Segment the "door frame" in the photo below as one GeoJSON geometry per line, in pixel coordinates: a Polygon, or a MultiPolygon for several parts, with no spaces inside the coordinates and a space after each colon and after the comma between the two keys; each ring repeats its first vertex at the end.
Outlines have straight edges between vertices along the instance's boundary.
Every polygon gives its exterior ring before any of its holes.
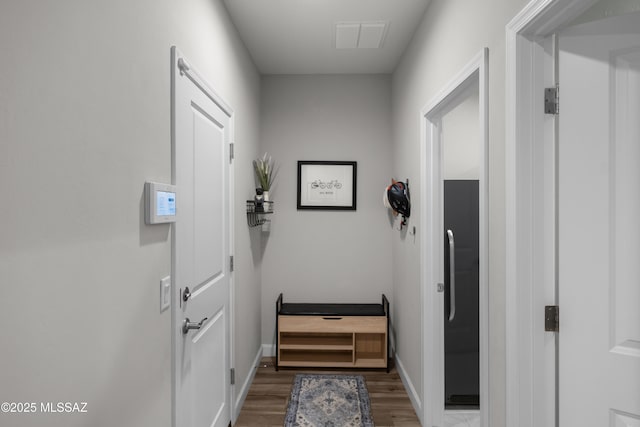
{"type": "MultiPolygon", "coordinates": [[[[175,162],[176,138],[176,116],[175,112],[176,104],[176,73],[186,74],[192,82],[200,88],[229,118],[229,141],[232,145],[235,141],[235,116],[233,110],[209,84],[203,76],[185,57],[176,46],[171,46],[171,152],[172,184],[176,183],[176,166],[175,162]]],[[[178,400],[176,382],[179,368],[177,354],[180,349],[180,339],[182,335],[181,326],[180,299],[179,290],[175,285],[176,258],[175,253],[175,228],[172,226],[171,239],[172,300],[171,320],[172,370],[172,426],[177,427],[177,404],[178,400]]],[[[234,177],[234,163],[229,157],[228,178],[229,205],[227,207],[229,234],[229,257],[235,253],[234,244],[235,240],[234,235],[234,190],[235,186],[234,177]]],[[[229,369],[235,369],[234,356],[234,332],[235,328],[234,313],[235,294],[234,273],[230,269],[229,282],[228,320],[229,324],[229,369]]],[[[226,384],[229,388],[229,406],[231,423],[235,423],[236,413],[235,384],[226,384]]],[[[230,148],[226,152],[231,153],[230,148]]]]}
{"type": "Polygon", "coordinates": [[[542,155],[543,146],[549,146],[550,133],[546,127],[543,106],[544,77],[548,63],[548,53],[544,53],[544,39],[552,35],[593,5],[598,0],[532,0],[506,25],[506,129],[505,152],[506,230],[506,424],[523,427],[542,425],[539,420],[554,420],[558,424],[557,379],[557,353],[556,334],[544,332],[544,305],[557,303],[556,292],[549,296],[549,287],[555,288],[555,283],[543,283],[541,279],[549,276],[548,265],[539,261],[545,258],[545,245],[540,236],[549,235],[548,224],[540,218],[556,218],[556,178],[555,154],[542,155]]]}
{"type": "Polygon", "coordinates": [[[444,409],[444,309],[443,304],[444,292],[437,292],[437,284],[440,280],[438,266],[442,259],[443,239],[442,151],[441,119],[451,106],[459,102],[474,84],[478,84],[479,98],[479,121],[481,150],[480,157],[479,204],[479,314],[480,404],[481,426],[489,427],[489,361],[488,268],[488,122],[488,48],[484,48],[472,58],[436,96],[420,110],[421,140],[421,175],[420,208],[422,213],[420,235],[422,260],[420,273],[422,296],[422,326],[423,352],[422,365],[423,401],[421,419],[423,425],[442,425],[444,409]]]}

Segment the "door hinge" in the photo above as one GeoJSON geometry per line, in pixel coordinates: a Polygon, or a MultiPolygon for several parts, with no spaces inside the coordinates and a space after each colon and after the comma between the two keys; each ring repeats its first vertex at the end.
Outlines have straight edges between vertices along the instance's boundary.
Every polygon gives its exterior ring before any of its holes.
{"type": "Polygon", "coordinates": [[[230,257],[230,262],[229,267],[230,265],[230,271],[233,272],[234,270],[234,257],[232,254],[230,257]]]}
{"type": "Polygon", "coordinates": [[[235,145],[234,143],[230,143],[229,151],[230,155],[230,162],[234,162],[233,161],[235,157],[235,145]]]}
{"type": "Polygon", "coordinates": [[[230,383],[231,385],[235,385],[235,370],[236,369],[232,368],[230,370],[230,383]]]}
{"type": "Polygon", "coordinates": [[[545,114],[550,114],[555,115],[559,114],[559,86],[556,85],[555,87],[545,88],[544,95],[544,110],[545,114]]]}
{"type": "Polygon", "coordinates": [[[545,306],[545,331],[555,332],[559,332],[559,306],[555,305],[545,306]]]}

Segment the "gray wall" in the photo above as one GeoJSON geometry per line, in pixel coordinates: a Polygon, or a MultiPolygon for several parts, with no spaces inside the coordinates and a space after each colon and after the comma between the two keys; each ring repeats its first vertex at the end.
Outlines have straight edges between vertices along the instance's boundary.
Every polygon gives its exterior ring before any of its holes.
{"type": "Polygon", "coordinates": [[[271,231],[264,236],[262,299],[263,344],[274,344],[275,330],[274,304],[279,293],[283,292],[286,302],[379,302],[382,293],[391,296],[392,266],[391,238],[393,233],[387,210],[382,204],[383,189],[390,183],[392,162],[391,143],[391,77],[383,75],[352,75],[348,76],[264,76],[262,80],[262,108],[261,149],[270,153],[280,166],[279,175],[270,195],[275,202],[275,213],[272,217],[271,231]],[[357,211],[298,211],[296,205],[297,160],[349,160],[358,162],[357,211]]]}
{"type": "Polygon", "coordinates": [[[443,153],[443,179],[448,180],[461,180],[480,179],[481,134],[479,116],[479,98],[478,85],[476,84],[462,100],[443,116],[441,124],[443,153]]]}
{"type": "Polygon", "coordinates": [[[0,72],[0,192],[3,196],[0,227],[0,336],[0,401],[88,401],[88,414],[18,415],[0,414],[0,424],[15,426],[169,426],[171,422],[171,362],[170,311],[159,312],[159,279],[170,274],[171,248],[169,225],[145,226],[141,209],[144,180],[171,181],[170,109],[170,46],[175,43],[236,112],[236,252],[238,268],[235,279],[237,299],[244,302],[236,310],[235,349],[238,384],[242,384],[260,347],[260,268],[251,247],[260,245],[260,236],[249,234],[243,205],[253,188],[251,162],[258,154],[260,78],[219,1],[201,0],[178,2],[165,0],[61,1],[5,0],[0,4],[0,50],[4,58],[0,72]]]}
{"type": "MultiPolygon", "coordinates": [[[[448,82],[465,65],[484,47],[489,47],[489,130],[490,136],[489,159],[489,260],[490,362],[491,426],[505,426],[505,303],[505,267],[504,263],[505,233],[504,223],[505,211],[504,191],[505,171],[504,149],[505,107],[505,25],[526,4],[526,0],[489,0],[481,2],[472,2],[461,0],[432,0],[426,12],[425,17],[393,75],[392,91],[393,95],[394,155],[393,173],[406,175],[412,179],[412,195],[420,194],[419,182],[420,172],[420,129],[419,112],[448,82]]],[[[403,308],[395,311],[394,318],[397,337],[397,354],[422,399],[423,393],[421,379],[421,328],[416,319],[420,319],[420,241],[394,235],[393,243],[394,259],[393,283],[394,289],[394,306],[403,308]]],[[[414,195],[414,209],[411,220],[414,225],[420,224],[421,213],[414,195]]]]}

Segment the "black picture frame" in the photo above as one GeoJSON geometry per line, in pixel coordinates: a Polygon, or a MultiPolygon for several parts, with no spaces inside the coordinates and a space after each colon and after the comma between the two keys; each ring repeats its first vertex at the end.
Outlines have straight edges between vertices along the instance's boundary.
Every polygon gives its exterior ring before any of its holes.
{"type": "Polygon", "coordinates": [[[297,176],[297,210],[356,210],[357,200],[357,161],[298,161],[297,176]]]}

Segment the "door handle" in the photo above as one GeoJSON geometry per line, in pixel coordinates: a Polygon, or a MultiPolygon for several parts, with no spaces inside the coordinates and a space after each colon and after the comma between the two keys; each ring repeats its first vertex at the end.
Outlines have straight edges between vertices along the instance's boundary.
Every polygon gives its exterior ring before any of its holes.
{"type": "Polygon", "coordinates": [[[189,318],[188,317],[184,319],[183,324],[182,330],[183,334],[187,334],[189,330],[199,330],[207,319],[207,317],[203,318],[200,322],[191,322],[189,318]]]}
{"type": "Polygon", "coordinates": [[[450,298],[450,307],[449,322],[453,321],[455,317],[456,311],[455,288],[455,245],[454,234],[452,230],[447,230],[447,232],[449,243],[449,263],[450,285],[450,290],[449,294],[450,298]]]}

